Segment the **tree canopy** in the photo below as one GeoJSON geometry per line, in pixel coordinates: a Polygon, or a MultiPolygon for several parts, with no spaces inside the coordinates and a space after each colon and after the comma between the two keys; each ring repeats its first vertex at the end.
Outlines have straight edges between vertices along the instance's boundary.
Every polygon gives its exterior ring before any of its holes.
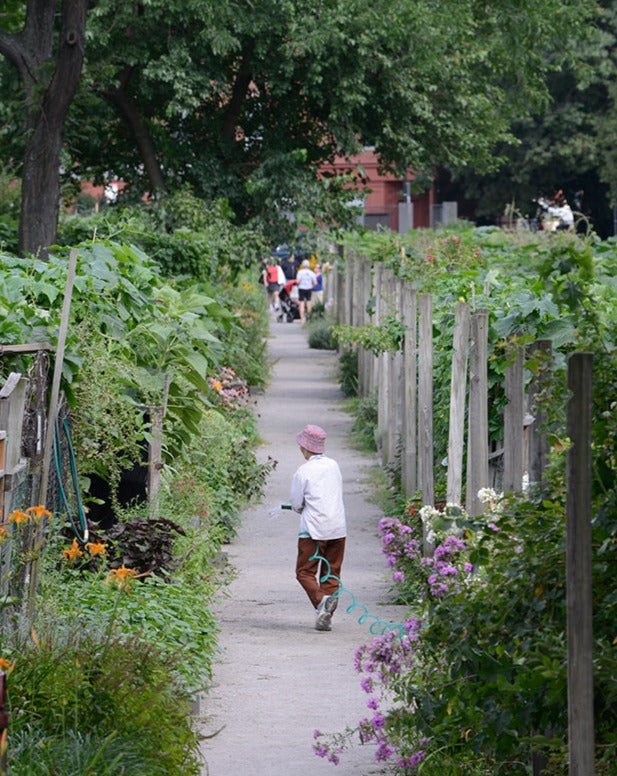
{"type": "Polygon", "coordinates": [[[102,180],[116,176],[128,182],[136,193],[165,191],[184,181],[205,198],[226,196],[241,219],[270,218],[275,201],[282,210],[320,203],[315,167],[337,155],[349,155],[363,146],[374,146],[385,168],[427,170],[437,164],[487,171],[496,166],[495,144],[511,142],[511,121],[547,103],[546,75],[560,67],[586,33],[596,4],[590,0],[548,0],[540,6],[530,0],[483,2],[476,0],[398,0],[377,4],[369,0],[225,0],[151,0],[129,4],[115,0],[101,0],[89,6],[85,73],[66,125],[65,168],[74,175],[102,180]]]}

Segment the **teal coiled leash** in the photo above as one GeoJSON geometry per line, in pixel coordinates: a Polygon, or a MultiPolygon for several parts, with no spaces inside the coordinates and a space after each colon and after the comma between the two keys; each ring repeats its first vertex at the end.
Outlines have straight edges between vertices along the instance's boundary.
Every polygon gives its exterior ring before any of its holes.
{"type": "MultiPolygon", "coordinates": [[[[333,578],[339,585],[338,590],[333,593],[333,597],[340,600],[342,595],[346,594],[350,596],[351,602],[345,609],[346,613],[351,614],[358,609],[362,612],[358,618],[358,624],[364,625],[370,622],[369,630],[372,635],[384,635],[389,632],[396,632],[401,639],[405,636],[406,630],[403,623],[393,623],[385,620],[376,615],[369,612],[368,608],[357,600],[353,592],[344,587],[340,578],[331,573],[330,563],[320,554],[320,548],[317,541],[315,551],[309,561],[318,560],[325,564],[326,573],[319,577],[321,583],[333,578]]],[[[280,508],[284,510],[291,510],[291,504],[282,504],[280,508]]],[[[300,532],[299,537],[311,538],[307,532],[300,532]]]]}

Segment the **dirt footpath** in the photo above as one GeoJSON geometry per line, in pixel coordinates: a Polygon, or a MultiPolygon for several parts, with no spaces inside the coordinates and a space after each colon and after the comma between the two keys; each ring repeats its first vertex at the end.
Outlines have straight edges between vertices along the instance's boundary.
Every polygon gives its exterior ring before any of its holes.
{"type": "Polygon", "coordinates": [[[328,434],[327,453],[338,460],[343,475],[348,537],[342,582],[371,613],[396,623],[403,614],[402,608],[387,604],[387,573],[376,530],[380,516],[377,507],[369,502],[371,491],[366,472],[375,459],[351,449],[348,436],[353,418],[342,409],[342,398],[335,376],[337,358],[333,352],[310,350],[299,323],[272,324],[271,355],[275,362],[271,384],[258,406],[260,432],[264,443],[258,454],[261,461],[271,456],[279,462],[269,481],[264,503],[246,512],[237,538],[226,552],[238,574],[218,610],[223,656],[216,665],[212,689],[200,700],[204,735],[218,734],[204,742],[205,776],[369,776],[381,773],[372,748],[357,745],[343,756],[338,767],[312,754],[313,731],[338,732],[370,714],[353,663],[356,647],[372,639],[368,626],[357,623],[361,612],[345,612],[352,599],[343,595],[329,633],[314,630],[314,611],[294,576],[298,515],[283,511],[273,520],[268,513],[271,506],[288,500],[291,475],[303,461],[294,436],[308,421],[323,426],[328,434]]]}

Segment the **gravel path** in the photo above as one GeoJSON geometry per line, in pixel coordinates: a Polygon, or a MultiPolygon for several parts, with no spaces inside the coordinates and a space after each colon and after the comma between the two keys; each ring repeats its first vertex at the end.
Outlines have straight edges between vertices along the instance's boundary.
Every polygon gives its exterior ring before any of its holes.
{"type": "Polygon", "coordinates": [[[295,513],[282,512],[273,520],[268,513],[271,506],[288,500],[290,477],[303,460],[295,441],[295,433],[310,421],[323,426],[328,434],[327,453],[338,460],[343,475],[348,528],[348,540],[342,577],[343,583],[371,613],[395,622],[404,615],[400,607],[386,604],[388,587],[385,562],[380,550],[377,526],[380,515],[376,506],[370,503],[371,487],[366,474],[374,459],[351,448],[348,437],[353,418],[342,409],[342,397],[335,379],[337,358],[333,352],[309,350],[301,325],[273,323],[269,351],[275,363],[270,387],[258,403],[259,427],[263,442],[258,458],[272,457],[279,462],[270,479],[263,503],[245,512],[238,537],[226,550],[237,574],[218,610],[223,656],[216,665],[212,689],[200,700],[204,735],[219,733],[204,741],[205,776],[372,776],[381,772],[372,747],[355,744],[336,767],[312,754],[312,731],[339,732],[369,714],[353,661],[356,647],[372,638],[367,625],[358,624],[359,613],[346,613],[351,598],[343,596],[329,633],[315,631],[313,609],[294,576],[298,517],[295,513]]]}

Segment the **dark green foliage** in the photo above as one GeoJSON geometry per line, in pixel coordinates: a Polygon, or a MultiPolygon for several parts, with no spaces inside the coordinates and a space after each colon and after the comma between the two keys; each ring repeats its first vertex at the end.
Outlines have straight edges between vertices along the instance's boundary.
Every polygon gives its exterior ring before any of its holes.
{"type": "Polygon", "coordinates": [[[355,397],[358,393],[358,357],[357,350],[353,349],[345,349],[339,358],[338,377],[339,383],[343,394],[347,397],[355,397]]]}
{"type": "Polygon", "coordinates": [[[374,393],[373,395],[356,399],[352,405],[355,418],[352,429],[352,433],[355,439],[363,449],[371,450],[373,451],[377,449],[377,442],[376,438],[378,413],[377,397],[374,393]]]}
{"type": "Polygon", "coordinates": [[[170,520],[163,518],[143,518],[137,517],[125,522],[117,523],[106,532],[112,543],[112,549],[108,551],[110,566],[115,567],[122,565],[135,569],[142,573],[161,570],[170,571],[176,566],[178,562],[173,553],[174,543],[178,535],[184,536],[185,532],[181,526],[170,520]]]}

